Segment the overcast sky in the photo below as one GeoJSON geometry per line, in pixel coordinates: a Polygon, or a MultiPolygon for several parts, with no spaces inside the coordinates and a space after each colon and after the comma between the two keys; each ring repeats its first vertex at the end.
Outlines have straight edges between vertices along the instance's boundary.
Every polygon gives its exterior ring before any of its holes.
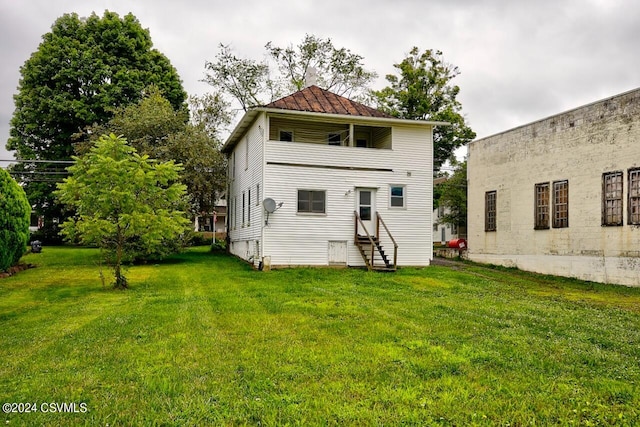
{"type": "Polygon", "coordinates": [[[501,0],[394,0],[325,0],[321,1],[289,0],[283,1],[245,0],[229,1],[207,0],[178,1],[174,0],[0,0],[0,159],[11,158],[4,149],[9,133],[9,122],[14,110],[13,97],[19,82],[21,66],[38,47],[42,37],[61,14],[73,12],[85,17],[94,11],[101,16],[106,8],[123,16],[131,11],[150,32],[155,48],[165,54],[176,68],[189,95],[209,92],[209,86],[202,82],[205,61],[214,59],[219,43],[230,44],[238,55],[260,60],[264,54],[264,45],[271,40],[277,47],[300,43],[306,33],[333,40],[336,47],[344,47],[363,56],[366,67],[380,74],[375,89],[385,86],[384,76],[394,71],[393,64],[401,61],[412,46],[442,50],[446,61],[459,67],[461,73],[454,81],[461,89],[459,99],[471,127],[482,137],[636,88],[640,86],[639,24],[640,2],[633,0],[539,0],[528,2],[501,0]]]}

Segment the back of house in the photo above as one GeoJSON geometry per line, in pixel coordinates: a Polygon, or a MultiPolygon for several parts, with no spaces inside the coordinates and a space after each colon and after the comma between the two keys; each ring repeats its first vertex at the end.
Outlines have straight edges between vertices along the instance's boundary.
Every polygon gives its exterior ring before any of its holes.
{"type": "Polygon", "coordinates": [[[468,169],[468,228],[469,258],[474,261],[516,267],[530,271],[640,287],[640,88],[473,142],[469,146],[468,169]]]}
{"type": "Polygon", "coordinates": [[[398,265],[428,265],[432,256],[432,209],[433,127],[439,123],[396,119],[376,110],[314,86],[310,86],[289,96],[247,112],[223,147],[229,159],[228,210],[229,252],[260,266],[289,266],[310,265],[363,266],[393,269],[398,265]]]}

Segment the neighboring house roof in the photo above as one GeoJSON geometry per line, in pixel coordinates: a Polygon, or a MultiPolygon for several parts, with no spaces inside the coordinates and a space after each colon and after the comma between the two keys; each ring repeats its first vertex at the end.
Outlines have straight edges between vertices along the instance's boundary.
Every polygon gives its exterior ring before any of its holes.
{"type": "Polygon", "coordinates": [[[310,86],[295,93],[272,102],[264,106],[254,107],[247,111],[223,145],[222,152],[229,153],[254,121],[260,112],[283,113],[289,113],[301,116],[310,116],[339,119],[351,116],[363,122],[372,122],[392,124],[410,124],[416,126],[430,126],[447,125],[451,123],[431,121],[398,119],[383,112],[325,90],[317,86],[310,86]]]}
{"type": "Polygon", "coordinates": [[[333,114],[347,115],[367,117],[376,117],[391,118],[393,117],[381,111],[338,95],[313,85],[287,96],[267,104],[265,108],[274,108],[288,110],[333,114]]]}

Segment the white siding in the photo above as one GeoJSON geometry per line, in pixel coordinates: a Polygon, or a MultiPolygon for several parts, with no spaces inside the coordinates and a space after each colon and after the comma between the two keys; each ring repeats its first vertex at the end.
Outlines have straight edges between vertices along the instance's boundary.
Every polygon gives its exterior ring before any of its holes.
{"type": "MultiPolygon", "coordinates": [[[[271,256],[271,265],[328,265],[328,241],[348,241],[348,265],[364,265],[363,260],[353,242],[356,187],[377,188],[377,209],[399,245],[398,265],[428,265],[432,255],[432,144],[431,129],[424,127],[410,126],[404,127],[394,126],[392,133],[394,150],[327,146],[311,144],[270,141],[266,143],[264,188],[263,197],[270,197],[284,205],[269,217],[269,224],[264,231],[264,255],[271,256]],[[326,211],[325,215],[297,214],[297,189],[326,190],[326,211]],[[406,186],[406,208],[389,208],[389,188],[391,184],[406,186]],[[317,167],[305,167],[301,165],[312,165],[317,167]]],[[[393,257],[393,246],[383,240],[387,253],[393,257]]]]}
{"type": "Polygon", "coordinates": [[[263,164],[263,145],[266,133],[264,115],[259,115],[257,119],[249,129],[245,135],[235,147],[229,158],[229,168],[230,172],[228,200],[233,202],[229,205],[231,222],[228,227],[228,234],[230,242],[230,253],[250,261],[257,266],[261,256],[257,251],[256,241],[262,247],[262,236],[263,210],[261,201],[263,197],[263,182],[262,178],[263,164]],[[242,210],[243,194],[245,198],[245,205],[244,224],[242,210]],[[234,166],[231,162],[235,159],[235,178],[231,177],[234,166]],[[260,185],[260,193],[257,192],[257,185],[260,185]]]}

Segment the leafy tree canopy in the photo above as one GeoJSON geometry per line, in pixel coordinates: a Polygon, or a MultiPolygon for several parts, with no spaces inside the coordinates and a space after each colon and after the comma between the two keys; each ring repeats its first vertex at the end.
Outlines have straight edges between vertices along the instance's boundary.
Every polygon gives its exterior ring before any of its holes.
{"type": "Polygon", "coordinates": [[[157,87],[151,86],[146,91],[145,97],[135,104],[116,109],[113,117],[107,124],[91,128],[94,141],[77,144],[77,153],[86,153],[98,136],[109,132],[126,137],[130,145],[140,154],[163,161],[172,160],[182,165],[181,176],[182,181],[186,186],[190,201],[190,209],[192,213],[211,212],[217,198],[223,193],[225,185],[225,158],[219,151],[220,144],[215,126],[219,126],[220,118],[211,118],[220,112],[215,107],[215,101],[205,97],[197,98],[193,108],[197,122],[191,123],[187,122],[188,116],[185,110],[174,110],[169,101],[162,95],[157,87]],[[200,109],[211,108],[205,112],[200,109]]]}
{"type": "Polygon", "coordinates": [[[453,225],[457,227],[466,227],[467,223],[467,162],[458,162],[453,160],[454,172],[450,178],[438,186],[437,191],[439,195],[437,202],[437,206],[441,206],[445,208],[444,213],[440,218],[441,223],[453,225]]]}
{"type": "Polygon", "coordinates": [[[59,184],[55,194],[61,202],[75,210],[76,214],[62,224],[62,232],[68,240],[97,246],[103,249],[106,261],[113,267],[116,288],[127,288],[127,281],[121,270],[122,263],[133,260],[138,257],[167,255],[174,246],[166,243],[176,241],[184,233],[190,222],[185,218],[184,203],[186,187],[178,181],[181,168],[172,161],[159,163],[137,153],[124,138],[111,134],[102,136],[86,155],[75,157],[76,163],[68,168],[71,175],[59,184]]]}
{"type": "Polygon", "coordinates": [[[206,63],[207,72],[204,81],[212,85],[216,90],[238,102],[245,112],[252,107],[264,104],[305,87],[307,77],[313,74],[317,85],[336,94],[356,99],[361,99],[368,95],[368,86],[376,76],[375,72],[366,70],[363,65],[363,57],[353,53],[348,49],[335,47],[330,38],[324,39],[311,35],[306,35],[302,42],[296,46],[291,45],[285,48],[276,46],[270,41],[265,47],[268,60],[260,61],[238,57],[228,45],[221,44],[215,61],[206,63]]]}
{"type": "MultiPolygon", "coordinates": [[[[102,17],[93,14],[87,18],[79,18],[77,14],[66,14],[55,21],[50,32],[45,34],[38,48],[21,68],[21,79],[14,99],[16,107],[11,122],[10,137],[6,145],[8,150],[16,150],[16,159],[57,160],[69,160],[73,152],[73,141],[88,125],[106,123],[113,115],[113,108],[137,102],[142,97],[144,88],[152,83],[158,86],[166,98],[176,110],[185,109],[186,94],[176,71],[167,58],[153,47],[149,33],[131,13],[121,18],[117,13],[106,11],[102,17]]],[[[14,172],[39,172],[35,174],[24,174],[19,178],[25,185],[25,189],[37,212],[48,217],[58,216],[60,210],[50,195],[55,184],[56,175],[44,175],[42,171],[52,169],[52,164],[19,164],[13,167],[14,172]]]]}
{"type": "Polygon", "coordinates": [[[29,227],[31,208],[24,191],[6,170],[0,168],[0,272],[6,270],[17,263],[21,257],[25,252],[29,237],[29,227]]]}
{"type": "Polygon", "coordinates": [[[462,107],[457,98],[460,88],[451,82],[459,73],[458,68],[444,61],[442,52],[428,49],[422,52],[415,46],[406,58],[393,66],[398,70],[399,75],[390,74],[385,77],[390,85],[379,91],[373,92],[378,102],[378,108],[394,116],[405,119],[439,121],[449,122],[451,126],[439,126],[434,129],[434,169],[438,170],[446,161],[452,158],[455,150],[471,141],[475,138],[475,132],[466,124],[465,119],[461,112],[462,107]]]}

